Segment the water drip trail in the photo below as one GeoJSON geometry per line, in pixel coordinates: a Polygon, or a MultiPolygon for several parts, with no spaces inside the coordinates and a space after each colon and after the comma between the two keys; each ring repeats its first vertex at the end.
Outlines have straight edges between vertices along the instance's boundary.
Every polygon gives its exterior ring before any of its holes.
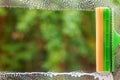
{"type": "Polygon", "coordinates": [[[47,80],[45,79],[50,80],[74,80],[72,79],[77,80],[113,80],[113,77],[111,73],[91,73],[77,72],[62,73],[48,72],[44,73],[46,72],[35,72],[27,73],[29,72],[23,73],[15,73],[5,72],[1,72],[0,75],[0,80],[10,80],[8,79],[17,80],[15,79],[20,80],[47,80]]]}

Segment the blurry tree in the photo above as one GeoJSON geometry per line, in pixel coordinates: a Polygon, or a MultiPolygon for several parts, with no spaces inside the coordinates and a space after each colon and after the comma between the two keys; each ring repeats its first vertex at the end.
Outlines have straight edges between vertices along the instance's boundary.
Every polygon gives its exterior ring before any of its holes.
{"type": "Polygon", "coordinates": [[[95,23],[94,16],[95,16],[94,12],[74,11],[59,11],[39,10],[34,10],[15,8],[11,8],[13,9],[7,8],[0,8],[0,26],[4,28],[0,31],[1,36],[0,43],[0,70],[8,71],[65,71],[86,70],[95,70],[95,23]]]}

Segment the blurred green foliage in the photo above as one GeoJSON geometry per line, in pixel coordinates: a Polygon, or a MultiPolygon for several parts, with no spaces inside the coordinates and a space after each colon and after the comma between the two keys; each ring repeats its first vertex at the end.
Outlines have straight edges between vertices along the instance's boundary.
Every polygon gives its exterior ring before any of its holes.
{"type": "Polygon", "coordinates": [[[5,16],[6,15],[6,11],[2,8],[0,10],[0,16],[5,16]]]}
{"type": "Polygon", "coordinates": [[[85,70],[83,69],[91,70],[95,70],[95,20],[94,16],[95,16],[94,12],[76,11],[59,11],[39,10],[32,10],[20,8],[0,8],[0,22],[1,26],[0,35],[1,39],[0,40],[0,70],[5,71],[66,71],[85,70]]]}
{"type": "Polygon", "coordinates": [[[112,1],[115,5],[119,6],[120,2],[119,0],[112,0],[112,1]]]}

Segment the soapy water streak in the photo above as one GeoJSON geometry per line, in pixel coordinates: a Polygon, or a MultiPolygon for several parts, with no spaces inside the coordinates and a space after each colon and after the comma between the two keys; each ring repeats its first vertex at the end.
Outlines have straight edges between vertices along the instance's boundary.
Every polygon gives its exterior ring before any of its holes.
{"type": "Polygon", "coordinates": [[[113,77],[111,73],[91,73],[77,72],[62,73],[45,72],[47,73],[43,72],[36,72],[26,73],[28,72],[24,73],[13,73],[1,72],[0,75],[0,80],[113,80],[113,77]]]}
{"type": "Polygon", "coordinates": [[[110,6],[111,4],[111,0],[0,0],[0,6],[3,7],[22,7],[20,8],[25,7],[37,9],[41,9],[56,10],[94,10],[94,8],[102,6],[110,6]]]}

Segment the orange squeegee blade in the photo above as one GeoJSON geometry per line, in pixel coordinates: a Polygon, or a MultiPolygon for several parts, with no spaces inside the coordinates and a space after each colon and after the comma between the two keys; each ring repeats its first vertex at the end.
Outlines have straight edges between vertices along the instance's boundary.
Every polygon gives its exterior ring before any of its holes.
{"type": "Polygon", "coordinates": [[[103,19],[104,13],[103,15],[104,11],[104,8],[96,8],[96,71],[99,72],[103,72],[104,70],[104,17],[103,19]]]}

